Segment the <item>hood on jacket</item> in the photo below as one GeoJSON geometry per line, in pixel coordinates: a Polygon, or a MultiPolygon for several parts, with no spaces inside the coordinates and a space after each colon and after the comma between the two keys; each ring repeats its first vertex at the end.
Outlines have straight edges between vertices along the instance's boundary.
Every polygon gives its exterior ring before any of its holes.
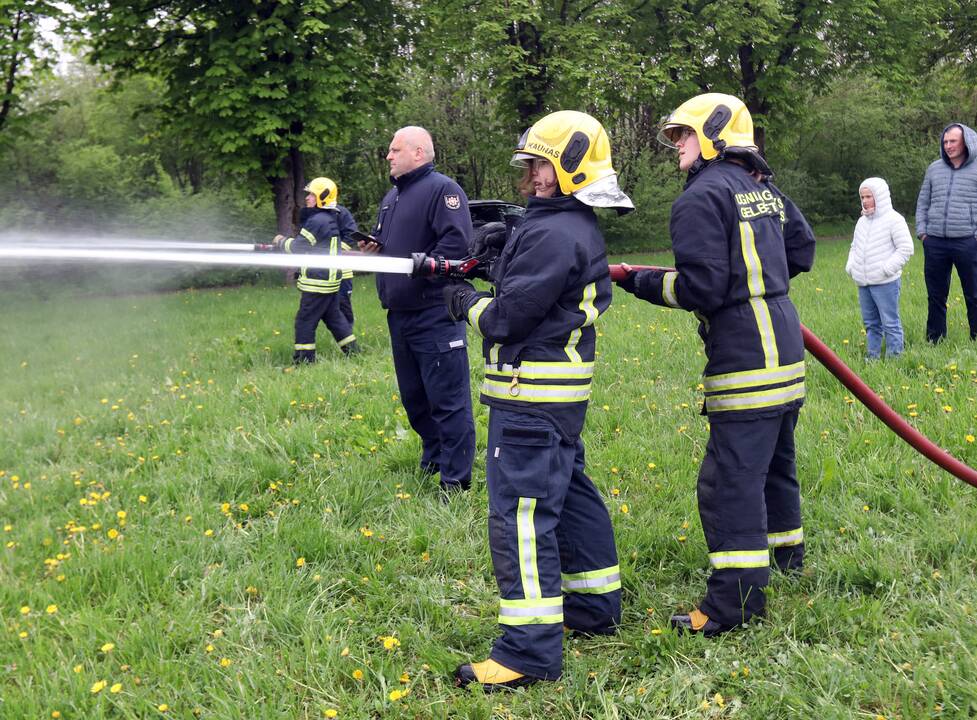
{"type": "Polygon", "coordinates": [[[962,129],[964,142],[967,152],[967,156],[961,166],[963,167],[974,161],[977,154],[977,133],[971,128],[961,123],[951,123],[945,127],[940,137],[940,154],[941,158],[948,166],[952,167],[952,164],[947,156],[943,147],[943,143],[944,137],[947,131],[954,127],[958,127],[962,129]]]}
{"type": "Polygon", "coordinates": [[[859,193],[864,189],[868,189],[873,195],[875,202],[875,210],[871,213],[866,213],[863,209],[861,214],[870,217],[878,217],[892,210],[891,195],[888,185],[884,179],[876,177],[871,177],[862,181],[859,187],[859,193]]]}

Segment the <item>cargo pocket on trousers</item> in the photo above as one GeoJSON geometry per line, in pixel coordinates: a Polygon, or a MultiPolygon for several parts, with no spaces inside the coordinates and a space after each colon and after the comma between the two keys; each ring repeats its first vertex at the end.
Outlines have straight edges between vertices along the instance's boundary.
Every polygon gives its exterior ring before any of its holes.
{"type": "Polygon", "coordinates": [[[545,428],[507,427],[503,426],[502,431],[501,445],[497,448],[500,480],[500,491],[508,496],[535,498],[543,498],[547,496],[556,437],[552,430],[545,428]]]}

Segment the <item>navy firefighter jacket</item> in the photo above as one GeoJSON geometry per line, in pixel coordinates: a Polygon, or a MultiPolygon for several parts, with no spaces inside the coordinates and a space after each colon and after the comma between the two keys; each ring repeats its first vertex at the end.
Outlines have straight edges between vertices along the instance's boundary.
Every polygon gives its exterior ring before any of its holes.
{"type": "Polygon", "coordinates": [[[483,404],[549,417],[566,441],[572,441],[582,430],[591,389],[596,345],[595,321],[611,304],[611,286],[604,242],[593,210],[572,196],[553,198],[530,198],[525,215],[500,254],[495,267],[496,289],[495,297],[474,296],[468,307],[466,320],[484,339],[485,379],[480,392],[483,404]]]}
{"type": "Polygon", "coordinates": [[[790,278],[813,267],[815,242],[810,226],[792,201],[768,181],[759,182],[743,167],[727,160],[709,164],[689,178],[684,191],[672,206],[670,229],[676,272],[646,271],[634,273],[632,287],[636,295],[659,305],[690,310],[698,316],[707,359],[703,382],[705,393],[703,411],[712,421],[776,415],[801,405],[805,396],[804,346],[798,314],[788,295],[790,278]]]}
{"type": "MultiPolygon", "coordinates": [[[[351,242],[350,233],[358,228],[351,214],[345,207],[337,205],[331,208],[302,208],[300,218],[303,224],[298,236],[286,239],[283,250],[287,253],[323,255],[342,255],[342,242],[351,242]]],[[[302,267],[297,280],[297,286],[300,291],[324,294],[337,292],[342,278],[342,271],[335,269],[319,269],[302,267]]]]}
{"type": "MultiPolygon", "coordinates": [[[[472,228],[467,197],[459,185],[446,176],[435,171],[433,164],[429,163],[391,180],[394,185],[381,202],[373,235],[383,243],[382,255],[408,257],[415,252],[422,252],[432,256],[440,255],[452,260],[467,257],[472,228]]],[[[380,302],[385,309],[397,311],[416,311],[443,304],[443,287],[447,281],[441,278],[411,278],[407,276],[377,273],[376,281],[380,302]]]]}

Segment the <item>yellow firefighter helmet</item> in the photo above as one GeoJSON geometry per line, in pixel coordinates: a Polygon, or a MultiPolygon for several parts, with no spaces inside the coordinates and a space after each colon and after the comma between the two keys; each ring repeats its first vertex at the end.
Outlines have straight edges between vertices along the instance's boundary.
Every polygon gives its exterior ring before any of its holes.
{"type": "Polygon", "coordinates": [[[619,189],[616,173],[612,166],[609,139],[600,122],[586,113],[575,111],[558,111],[545,116],[530,127],[520,139],[512,159],[513,166],[524,167],[534,158],[548,159],[555,169],[560,189],[566,195],[572,195],[585,204],[596,207],[611,207],[627,211],[634,207],[630,199],[619,189]]]}
{"type": "Polygon", "coordinates": [[[709,161],[723,154],[730,148],[741,148],[756,151],[752,119],[748,109],[742,101],[734,96],[720,93],[706,93],[692,98],[681,105],[663,121],[658,137],[659,142],[673,149],[685,126],[692,129],[696,133],[703,159],[709,161]]]}
{"type": "Polygon", "coordinates": [[[317,177],[311,181],[305,186],[304,190],[315,195],[316,201],[316,207],[321,208],[335,207],[338,199],[338,187],[334,181],[326,177],[317,177]]]}

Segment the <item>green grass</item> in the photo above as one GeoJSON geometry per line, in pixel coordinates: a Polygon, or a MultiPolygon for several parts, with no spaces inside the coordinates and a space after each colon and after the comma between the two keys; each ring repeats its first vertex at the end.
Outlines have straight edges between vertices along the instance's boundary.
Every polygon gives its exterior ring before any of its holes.
{"type": "MultiPolygon", "coordinates": [[[[650,306],[620,292],[597,328],[602,332],[594,397],[585,433],[590,474],[606,497],[615,525],[624,581],[624,622],[618,637],[567,642],[564,679],[501,698],[454,690],[448,676],[459,661],[484,657],[495,634],[496,595],[486,540],[484,460],[476,462],[476,491],[443,506],[432,481],[414,470],[420,451],[396,395],[385,324],[369,278],[360,278],[354,296],[363,355],[348,362],[320,330],[320,364],[292,371],[289,365],[297,292],[282,288],[244,288],[98,299],[57,292],[42,302],[27,289],[4,291],[0,357],[0,718],[66,718],[321,718],[331,709],[341,718],[434,717],[493,718],[967,718],[977,714],[975,490],[919,457],[863,408],[816,361],[809,362],[809,397],[796,432],[809,562],[802,578],[773,577],[767,620],[716,641],[679,637],[666,628],[671,611],[693,606],[703,592],[708,560],[695,508],[694,485],[707,434],[697,389],[704,360],[691,316],[650,306]]],[[[903,309],[908,351],[899,360],[866,364],[855,289],[843,272],[847,243],[825,242],[814,272],[797,280],[792,293],[805,323],[916,426],[962,460],[977,465],[977,353],[967,334],[959,286],[953,281],[948,342],[935,348],[923,343],[925,304],[921,254],[912,259],[904,280],[903,309]]],[[[487,411],[476,407],[479,447],[484,451],[487,411]]],[[[473,346],[473,382],[481,375],[473,346]]]]}

